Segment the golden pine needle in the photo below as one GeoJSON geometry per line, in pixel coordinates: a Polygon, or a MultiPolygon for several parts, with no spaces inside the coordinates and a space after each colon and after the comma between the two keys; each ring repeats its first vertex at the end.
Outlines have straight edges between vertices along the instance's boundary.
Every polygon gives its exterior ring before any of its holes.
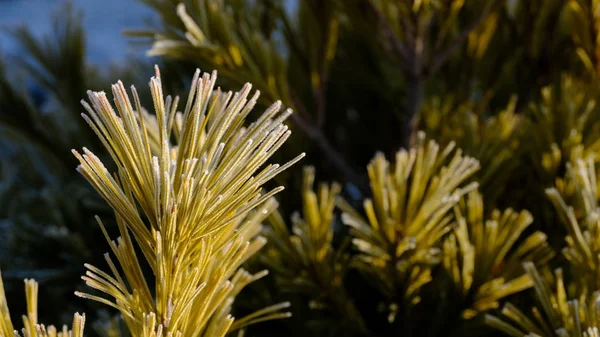
{"type": "Polygon", "coordinates": [[[599,259],[600,247],[600,229],[598,199],[599,201],[597,176],[593,156],[586,159],[577,158],[567,164],[567,173],[565,178],[557,180],[556,187],[547,189],[546,193],[556,208],[558,216],[565,226],[568,234],[565,239],[567,244],[562,253],[569,263],[573,278],[568,288],[564,281],[562,269],[558,269],[553,273],[540,273],[532,262],[527,262],[523,265],[533,284],[538,305],[532,311],[534,317],[530,318],[514,306],[507,304],[501,314],[511,322],[507,322],[497,317],[486,316],[486,320],[489,325],[512,336],[522,336],[527,335],[588,337],[597,336],[600,325],[599,259]]]}
{"type": "Polygon", "coordinates": [[[443,265],[464,297],[474,292],[472,304],[463,313],[463,317],[470,318],[486,310],[499,307],[499,300],[507,296],[531,287],[533,283],[521,266],[521,261],[534,261],[539,264],[544,264],[552,258],[553,254],[546,241],[546,234],[537,231],[529,235],[520,244],[516,244],[534,219],[528,211],[515,212],[511,208],[502,212],[495,210],[491,213],[488,219],[484,219],[483,196],[477,191],[472,191],[455,208],[454,230],[444,242],[443,249],[443,265]]]}
{"type": "Polygon", "coordinates": [[[259,236],[261,222],[274,208],[274,203],[264,203],[282,187],[263,193],[262,185],[302,158],[303,154],[283,165],[265,163],[291,134],[283,122],[292,111],[279,114],[281,102],[274,103],[258,120],[246,127],[243,122],[258,99],[259,92],[250,97],[251,85],[247,83],[239,93],[223,93],[214,87],[217,73],[201,75],[196,71],[184,111],[177,111],[178,98],[163,97],[160,74],[157,67],[150,84],[156,118],[151,116],[142,109],[136,90],[132,87],[133,105],[121,81],[112,86],[116,110],[112,106],[103,92],[87,92],[91,104],[83,103],[88,113],[83,116],[108,150],[117,168],[117,173],[111,175],[98,157],[84,147],[83,153],[72,151],[82,164],[77,168],[115,211],[121,237],[112,242],[103,228],[117,263],[106,257],[112,273],[107,273],[86,264],[88,271],[83,278],[89,286],[106,294],[108,298],[77,292],[78,296],[98,301],[118,309],[133,336],[183,335],[188,336],[223,336],[228,332],[255,322],[286,317],[290,314],[279,312],[287,305],[275,305],[235,322],[230,313],[234,299],[244,286],[265,274],[251,275],[239,267],[265,244],[265,239],[259,236]],[[133,244],[138,245],[157,279],[153,297],[143,274],[133,244]]]}
{"type": "Polygon", "coordinates": [[[14,336],[18,337],[22,336],[27,337],[83,337],[83,331],[85,323],[85,314],[76,313],[74,316],[71,331],[67,326],[63,326],[61,332],[51,325],[47,327],[43,324],[38,323],[38,291],[39,285],[34,279],[24,279],[25,287],[27,314],[22,316],[23,325],[22,334],[13,328],[6,299],[4,287],[1,275],[0,276],[0,337],[10,337],[14,336]]]}
{"type": "Polygon", "coordinates": [[[418,301],[418,290],[431,280],[431,267],[439,262],[440,249],[438,247],[439,240],[450,231],[451,210],[465,194],[477,187],[476,183],[460,186],[479,169],[478,160],[463,156],[459,149],[450,157],[454,149],[453,143],[442,149],[433,141],[426,141],[424,132],[419,132],[416,147],[409,150],[402,150],[397,153],[395,163],[388,162],[382,154],[378,154],[369,165],[368,169],[373,197],[364,201],[365,219],[352,209],[346,209],[341,219],[350,227],[354,245],[360,253],[354,260],[355,266],[362,272],[387,296],[391,298],[398,296],[405,297],[413,302],[418,301]]]}
{"type": "Polygon", "coordinates": [[[335,212],[336,202],[342,187],[336,183],[327,184],[323,183],[314,188],[315,172],[314,167],[305,167],[303,173],[302,196],[302,214],[296,213],[292,214],[291,234],[282,216],[276,210],[269,218],[271,226],[266,230],[270,243],[263,260],[275,274],[278,287],[285,293],[299,294],[309,297],[307,305],[312,309],[327,308],[333,313],[344,331],[363,334],[367,334],[366,324],[344,287],[344,278],[347,271],[349,257],[344,248],[338,249],[333,245],[335,212]]]}

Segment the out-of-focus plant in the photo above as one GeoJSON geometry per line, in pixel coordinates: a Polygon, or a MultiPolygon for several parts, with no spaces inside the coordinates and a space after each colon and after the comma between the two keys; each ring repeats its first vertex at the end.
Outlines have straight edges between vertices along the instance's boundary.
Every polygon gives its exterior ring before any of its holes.
{"type": "Polygon", "coordinates": [[[600,110],[597,106],[596,99],[597,91],[595,87],[570,76],[563,76],[560,82],[555,85],[543,88],[541,92],[541,101],[537,104],[532,104],[527,115],[529,121],[527,142],[534,166],[547,182],[557,175],[562,174],[566,163],[577,158],[583,158],[592,155],[596,160],[600,160],[597,154],[600,150],[600,141],[597,136],[600,129],[600,110]]]}
{"type": "Polygon", "coordinates": [[[600,2],[596,0],[568,0],[565,6],[565,16],[572,28],[571,34],[573,42],[576,47],[575,53],[584,66],[584,68],[589,74],[600,75],[600,41],[599,37],[600,31],[600,2]]]}
{"type": "MultiPolygon", "coordinates": [[[[254,81],[269,99],[279,99],[299,113],[292,117],[294,123],[350,182],[368,189],[356,169],[356,159],[348,157],[350,152],[343,144],[349,142],[343,132],[353,124],[353,119],[366,122],[370,107],[360,107],[357,117],[352,117],[365,90],[361,88],[356,95],[350,94],[349,105],[338,104],[331,85],[343,85],[352,77],[351,73],[360,72],[364,81],[388,87],[395,95],[404,97],[400,109],[395,108],[400,102],[391,99],[384,111],[376,111],[380,118],[396,124],[401,133],[385,153],[394,153],[399,145],[407,146],[409,138],[415,138],[420,126],[418,115],[431,94],[444,96],[449,92],[457,92],[457,101],[468,105],[472,101],[486,105],[498,96],[492,114],[506,106],[513,95],[517,94],[519,111],[546,84],[565,67],[546,68],[549,59],[569,60],[561,55],[572,49],[570,38],[572,29],[561,1],[508,1],[467,2],[459,0],[447,1],[381,1],[377,0],[325,1],[298,1],[293,18],[284,1],[221,0],[216,1],[142,0],[160,15],[161,25],[145,31],[131,32],[133,36],[145,38],[151,42],[150,54],[216,68],[231,82],[254,81]],[[516,81],[505,74],[528,74],[516,81]],[[360,57],[362,64],[352,62],[352,56],[360,57]],[[542,79],[529,84],[527,76],[542,79]],[[371,70],[361,72],[360,67],[371,70]]],[[[380,101],[388,99],[384,90],[377,97],[380,101]]],[[[368,149],[375,152],[381,146],[368,149]]]]}
{"type": "Polygon", "coordinates": [[[533,281],[537,303],[531,310],[531,315],[527,314],[510,303],[506,304],[502,310],[502,319],[491,315],[486,316],[486,322],[491,326],[503,332],[508,336],[519,337],[527,336],[556,337],[570,336],[575,337],[595,337],[599,335],[599,327],[598,316],[600,312],[598,292],[588,293],[583,291],[574,296],[570,294],[569,288],[563,277],[562,269],[555,270],[554,274],[547,272],[540,274],[533,263],[529,262],[524,264],[525,269],[533,281]]]}
{"type": "Polygon", "coordinates": [[[593,159],[589,157],[587,160],[579,159],[567,164],[567,176],[563,179],[557,181],[557,187],[548,189],[547,194],[556,208],[559,218],[566,228],[568,234],[565,239],[567,246],[563,249],[563,253],[568,261],[572,274],[577,275],[581,290],[589,293],[600,289],[600,254],[600,228],[599,224],[600,216],[600,209],[598,205],[598,188],[597,175],[593,159]]]}
{"type": "Polygon", "coordinates": [[[556,231],[556,235],[548,236],[552,246],[558,250],[562,245],[563,227],[559,222],[554,208],[545,195],[545,189],[554,185],[556,177],[564,175],[568,162],[581,158],[591,157],[597,162],[600,142],[597,135],[600,130],[600,110],[596,104],[597,86],[579,78],[564,74],[551,85],[541,88],[539,101],[530,104],[524,112],[525,121],[522,126],[521,149],[521,156],[512,160],[520,165],[506,185],[506,189],[510,198],[505,198],[504,205],[527,208],[534,216],[536,228],[546,231],[556,231]],[[521,188],[524,184],[531,187],[525,189],[521,188]]]}
{"type": "Polygon", "coordinates": [[[388,50],[391,57],[397,60],[396,64],[403,70],[406,97],[404,108],[403,137],[415,136],[418,129],[418,116],[424,100],[426,83],[444,67],[451,57],[469,41],[470,49],[477,49],[480,54],[485,51],[497,25],[497,10],[502,7],[504,1],[472,2],[457,0],[443,2],[417,0],[413,1],[357,0],[348,2],[347,8],[351,19],[361,23],[360,28],[368,30],[371,36],[376,36],[383,46],[388,50]]]}
{"type": "MultiPolygon", "coordinates": [[[[65,324],[61,330],[57,330],[53,325],[47,326],[38,322],[38,297],[39,285],[34,279],[25,279],[25,291],[27,314],[22,316],[23,321],[22,336],[31,337],[83,337],[83,333],[85,321],[85,314],[81,315],[77,312],[73,318],[72,328],[70,331],[65,324]]],[[[10,315],[5,294],[5,291],[1,276],[0,277],[0,336],[13,336],[17,337],[21,336],[18,330],[15,330],[10,315]]]]}
{"type": "MultiPolygon", "coordinates": [[[[479,169],[477,160],[462,156],[460,149],[453,156],[454,144],[441,148],[433,141],[426,142],[424,134],[419,134],[417,145],[408,151],[404,150],[397,154],[395,163],[391,163],[379,154],[368,167],[374,196],[364,202],[365,218],[342,199],[337,202],[343,211],[342,221],[350,228],[350,235],[357,253],[350,256],[344,251],[344,245],[336,249],[332,243],[335,225],[332,201],[339,190],[338,184],[320,186],[316,193],[312,189],[314,174],[311,168],[305,171],[303,188],[304,216],[294,215],[291,236],[281,215],[273,214],[272,227],[268,232],[273,245],[261,258],[275,273],[277,287],[290,294],[305,294],[313,311],[327,309],[329,317],[337,318],[345,334],[369,335],[373,333],[363,321],[366,313],[373,318],[368,308],[353,309],[353,301],[361,298],[355,293],[349,293],[346,284],[357,280],[346,280],[347,268],[355,268],[379,293],[375,295],[382,300],[390,327],[377,330],[394,332],[393,326],[424,332],[444,328],[447,333],[459,331],[462,319],[468,319],[499,306],[502,299],[533,286],[530,278],[522,272],[521,263],[531,259],[543,265],[553,256],[542,232],[524,233],[533,220],[528,211],[516,212],[510,209],[485,215],[481,194],[475,191],[477,183],[465,184],[479,169]],[[456,317],[442,325],[419,328],[412,320],[414,314],[428,309],[411,310],[421,301],[421,289],[426,285],[444,294],[458,294],[452,297],[427,294],[427,299],[438,298],[438,305],[458,311],[456,317]],[[439,264],[445,272],[440,273],[439,264]]],[[[339,325],[331,321],[326,327],[333,328],[339,325]]]]}
{"type": "Polygon", "coordinates": [[[277,286],[283,294],[300,294],[310,299],[308,303],[296,304],[300,306],[304,305],[316,313],[308,319],[324,321],[328,329],[347,335],[370,335],[364,321],[345,288],[344,281],[348,266],[349,255],[342,246],[338,249],[333,245],[336,201],[341,190],[340,184],[320,184],[316,190],[313,187],[315,176],[314,167],[305,167],[304,172],[302,192],[303,207],[302,216],[296,212],[292,217],[291,235],[282,215],[278,212],[273,212],[269,219],[271,225],[267,230],[269,242],[266,252],[261,255],[261,259],[274,274],[277,286]]]}
{"type": "Polygon", "coordinates": [[[344,223],[351,228],[352,242],[359,253],[352,258],[352,266],[360,271],[383,295],[389,310],[389,321],[395,321],[398,310],[406,310],[406,306],[420,302],[420,288],[432,280],[432,268],[441,261],[440,239],[450,231],[451,211],[463,195],[478,186],[474,182],[463,187],[462,183],[473,175],[479,168],[478,160],[463,156],[460,150],[454,151],[454,143],[442,148],[433,141],[426,141],[424,133],[420,133],[415,147],[408,150],[402,150],[397,153],[394,163],[389,163],[382,154],[377,155],[368,167],[373,197],[363,202],[366,217],[347,207],[342,218],[344,223]]]}
{"type": "Polygon", "coordinates": [[[484,203],[480,192],[472,191],[455,208],[456,218],[451,235],[445,240],[443,248],[443,265],[456,287],[462,298],[462,303],[465,307],[461,317],[469,319],[482,312],[499,307],[500,300],[533,286],[532,280],[522,269],[522,261],[532,261],[542,266],[551,259],[553,254],[546,241],[546,234],[539,231],[526,235],[526,231],[533,221],[531,214],[526,211],[517,212],[511,209],[502,211],[494,210],[487,219],[484,215],[484,203]]]}
{"type": "MultiPolygon", "coordinates": [[[[75,160],[69,159],[69,151],[76,144],[84,144],[95,150],[99,144],[80,118],[81,107],[77,103],[85,92],[85,87],[95,87],[106,78],[98,75],[86,61],[86,40],[79,13],[67,4],[53,15],[51,35],[37,38],[28,28],[17,28],[9,32],[22,49],[20,57],[0,61],[0,187],[0,263],[3,269],[7,295],[16,313],[25,310],[21,301],[17,301],[22,278],[34,276],[47,290],[39,305],[44,319],[55,321],[67,319],[63,313],[86,310],[89,317],[95,317],[94,307],[77,300],[64,301],[76,286],[85,261],[95,262],[93,254],[100,248],[96,243],[101,232],[94,225],[93,214],[108,214],[109,210],[84,182],[71,172],[75,160]]],[[[135,78],[123,70],[119,76],[135,78]]]]}
{"type": "Polygon", "coordinates": [[[428,135],[442,144],[453,142],[468,155],[478,159],[482,168],[476,173],[475,178],[480,185],[479,189],[485,196],[484,200],[486,205],[496,205],[497,201],[502,195],[505,185],[514,176],[514,170],[519,167],[519,162],[513,158],[522,155],[523,147],[522,140],[526,119],[515,112],[517,100],[513,99],[503,111],[491,116],[484,116],[480,106],[476,106],[473,102],[469,103],[457,104],[451,97],[434,97],[423,104],[422,113],[422,123],[428,135]]]}
{"type": "Polygon", "coordinates": [[[562,269],[555,270],[554,276],[548,272],[540,275],[533,263],[528,262],[524,265],[533,282],[539,306],[532,309],[533,319],[514,306],[508,303],[501,312],[511,323],[492,316],[487,317],[488,324],[513,336],[533,335],[538,336],[598,336],[598,327],[599,299],[598,295],[599,283],[598,241],[600,237],[599,226],[598,190],[597,175],[593,158],[588,156],[587,160],[579,158],[567,163],[567,173],[564,179],[558,179],[556,187],[547,189],[546,193],[554,205],[560,220],[567,229],[566,246],[562,251],[567,263],[567,272],[570,277],[565,280],[562,269]],[[554,290],[549,289],[554,286],[554,290]]]}

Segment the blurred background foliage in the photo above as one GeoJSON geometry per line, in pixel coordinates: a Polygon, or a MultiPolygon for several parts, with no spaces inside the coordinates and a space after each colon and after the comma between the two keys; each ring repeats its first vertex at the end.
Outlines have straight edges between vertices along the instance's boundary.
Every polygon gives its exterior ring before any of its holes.
{"type": "Polygon", "coordinates": [[[281,334],[293,336],[493,336],[502,332],[517,336],[597,336],[599,276],[598,183],[596,166],[600,158],[600,87],[600,2],[595,0],[495,0],[489,1],[437,0],[142,0],[158,17],[144,29],[127,31],[123,39],[145,51],[150,58],[132,58],[115,67],[99,68],[87,63],[86,52],[89,43],[77,10],[68,5],[55,14],[51,33],[41,39],[23,27],[5,32],[21,45],[23,54],[0,59],[0,264],[13,314],[25,311],[19,307],[23,277],[35,277],[47,293],[40,301],[41,321],[67,322],[75,310],[85,310],[97,328],[88,334],[115,332],[113,315],[71,295],[82,286],[83,263],[99,264],[106,247],[92,218],[97,214],[108,220],[108,208],[75,172],[69,149],[86,145],[102,156],[101,148],[79,114],[86,89],[102,90],[117,79],[143,88],[153,62],[160,64],[167,93],[182,94],[191,69],[218,70],[220,85],[233,91],[250,81],[260,91],[263,108],[277,99],[296,112],[290,120],[294,136],[277,156],[306,151],[309,168],[293,167],[277,179],[289,189],[278,198],[280,209],[264,226],[271,243],[250,266],[268,268],[272,274],[244,296],[238,312],[260,308],[263,303],[292,300],[292,319],[255,326],[246,333],[250,336],[281,334]]]}

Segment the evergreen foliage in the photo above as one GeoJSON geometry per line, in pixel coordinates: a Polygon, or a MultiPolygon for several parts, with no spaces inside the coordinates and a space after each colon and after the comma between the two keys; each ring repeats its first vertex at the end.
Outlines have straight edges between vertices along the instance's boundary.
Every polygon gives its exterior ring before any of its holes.
{"type": "Polygon", "coordinates": [[[22,336],[81,336],[87,319],[86,335],[117,336],[374,336],[598,336],[600,308],[600,115],[598,79],[600,72],[600,2],[593,0],[495,0],[491,1],[377,0],[298,0],[292,8],[283,0],[141,0],[157,13],[159,23],[126,34],[159,62],[147,90],[126,89],[123,82],[140,84],[147,75],[146,60],[131,60],[122,67],[98,70],[86,63],[86,38],[77,13],[69,5],[55,16],[52,36],[40,40],[25,28],[10,31],[23,48],[24,56],[0,61],[0,251],[0,337],[17,333],[15,313],[24,312],[22,336]],[[71,331],[41,324],[47,321],[66,323],[74,312],[87,312],[74,315],[71,331]],[[36,277],[45,292],[38,302],[38,284],[29,277],[36,277]],[[25,281],[25,301],[20,300],[23,277],[25,281]],[[173,94],[191,88],[181,100],[173,94]]]}

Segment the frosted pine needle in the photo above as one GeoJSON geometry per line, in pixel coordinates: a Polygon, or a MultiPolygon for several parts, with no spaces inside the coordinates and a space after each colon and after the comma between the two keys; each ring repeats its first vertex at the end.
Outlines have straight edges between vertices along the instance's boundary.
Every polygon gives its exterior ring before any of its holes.
{"type": "Polygon", "coordinates": [[[290,316],[282,311],[288,304],[274,305],[235,322],[230,310],[236,295],[248,284],[264,276],[266,272],[251,274],[239,267],[264,245],[266,240],[259,235],[261,223],[276,205],[264,202],[284,187],[263,192],[262,185],[302,158],[302,154],[283,165],[265,163],[290,136],[290,132],[283,122],[291,114],[289,109],[280,114],[281,102],[274,103],[253,123],[245,127],[245,120],[258,99],[258,91],[250,97],[251,85],[247,83],[239,93],[215,91],[216,72],[200,75],[199,70],[195,74],[183,112],[178,111],[179,99],[163,96],[160,74],[156,68],[156,75],[150,82],[155,118],[144,111],[135,88],[131,88],[132,102],[121,81],[111,87],[116,109],[112,107],[105,92],[88,92],[90,103],[82,102],[87,112],[83,116],[108,150],[117,168],[115,175],[108,172],[101,160],[84,147],[83,153],[72,151],[82,164],[77,168],[114,210],[121,235],[115,242],[104,232],[117,261],[106,255],[110,274],[87,264],[88,271],[83,278],[90,287],[103,292],[103,296],[77,292],[78,296],[98,301],[119,309],[132,336],[220,336],[251,323],[290,316]],[[144,277],[136,251],[136,244],[152,270],[156,284],[153,292],[144,277]]]}
{"type": "Polygon", "coordinates": [[[83,337],[83,330],[85,322],[85,314],[81,315],[77,312],[74,316],[71,331],[65,324],[61,330],[57,330],[55,326],[46,326],[38,322],[38,293],[39,285],[34,279],[24,279],[25,289],[27,314],[22,316],[23,326],[21,333],[15,329],[11,320],[2,279],[0,274],[0,337],[17,337],[21,336],[30,337],[83,337]]]}
{"type": "Polygon", "coordinates": [[[525,269],[533,282],[538,305],[531,310],[533,317],[520,310],[515,306],[508,304],[503,308],[501,317],[487,316],[486,320],[489,325],[512,336],[521,336],[527,334],[545,336],[563,336],[586,337],[598,336],[600,313],[599,269],[600,216],[597,172],[593,156],[585,159],[578,158],[566,164],[567,172],[564,178],[557,179],[555,187],[547,189],[546,193],[556,208],[557,215],[567,229],[566,244],[562,251],[569,267],[564,278],[562,269],[556,269],[553,274],[544,269],[539,272],[531,261],[524,264],[525,269]]]}
{"type": "MultiPolygon", "coordinates": [[[[368,166],[368,170],[373,197],[364,201],[365,218],[353,209],[345,209],[342,219],[346,225],[350,227],[354,246],[359,252],[353,261],[355,266],[389,298],[406,298],[413,302],[419,301],[418,290],[431,280],[431,266],[439,263],[440,256],[439,241],[450,231],[451,211],[461,197],[477,187],[476,183],[464,184],[479,168],[479,163],[476,159],[464,156],[460,150],[454,151],[454,142],[442,149],[435,141],[427,141],[424,133],[419,132],[416,147],[396,153],[395,163],[387,161],[382,154],[378,154],[368,166]]],[[[395,320],[393,311],[388,319],[395,320]]]]}
{"type": "Polygon", "coordinates": [[[485,217],[483,196],[476,190],[470,192],[454,207],[455,217],[452,223],[453,231],[444,241],[442,264],[468,306],[462,313],[463,318],[471,318],[484,311],[499,307],[501,299],[533,286],[532,280],[522,267],[522,261],[532,261],[539,265],[546,264],[554,255],[548,244],[546,235],[538,230],[526,236],[526,229],[531,225],[533,218],[529,212],[525,210],[518,212],[510,208],[502,211],[496,209],[485,217]]]}

